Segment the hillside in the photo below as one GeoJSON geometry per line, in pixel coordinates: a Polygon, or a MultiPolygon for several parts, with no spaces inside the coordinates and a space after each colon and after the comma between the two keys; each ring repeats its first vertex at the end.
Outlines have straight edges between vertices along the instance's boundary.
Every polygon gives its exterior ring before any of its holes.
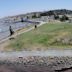
{"type": "Polygon", "coordinates": [[[72,11],[71,10],[61,9],[57,9],[59,10],[54,10],[46,11],[40,14],[45,16],[49,15],[48,16],[56,14],[57,15],[63,15],[68,14],[72,14],[72,11]]]}
{"type": "Polygon", "coordinates": [[[22,19],[20,18],[28,19],[41,18],[42,16],[46,16],[57,15],[66,15],[64,14],[71,15],[72,13],[72,11],[70,10],[63,9],[59,9],[57,10],[53,10],[40,12],[33,12],[25,14],[22,14],[14,16],[9,16],[4,18],[0,20],[2,23],[2,21],[6,23],[7,22],[11,22],[20,21],[22,19]]]}
{"type": "Polygon", "coordinates": [[[60,9],[56,10],[53,10],[41,12],[35,12],[24,14],[19,15],[15,16],[11,16],[14,17],[25,17],[29,16],[29,17],[35,14],[38,15],[43,16],[55,15],[53,14],[61,15],[68,14],[72,14],[72,10],[60,9]],[[46,15],[44,15],[44,14],[45,14],[46,15]]]}
{"type": "Polygon", "coordinates": [[[72,48],[72,24],[68,23],[49,23],[45,24],[36,29],[30,31],[22,34],[18,36],[16,36],[18,37],[13,40],[9,41],[9,44],[4,48],[8,50],[10,49],[13,50],[43,50],[41,49],[45,50],[49,48],[53,48],[53,49],[55,48],[59,49],[59,48],[63,49],[68,48],[72,48]]]}

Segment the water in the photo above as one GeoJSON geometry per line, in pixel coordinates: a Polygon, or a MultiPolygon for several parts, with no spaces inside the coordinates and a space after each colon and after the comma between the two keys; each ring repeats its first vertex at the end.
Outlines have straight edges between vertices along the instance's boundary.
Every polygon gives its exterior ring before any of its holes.
{"type": "MultiPolygon", "coordinates": [[[[9,26],[11,26],[14,31],[15,31],[22,28],[32,25],[37,24],[38,24],[42,21],[37,22],[36,20],[35,22],[31,20],[28,21],[27,19],[27,21],[22,23],[22,22],[9,23],[4,23],[4,21],[2,20],[0,20],[0,40],[2,40],[8,37],[9,35],[9,26]]],[[[6,20],[6,19],[5,18],[5,20],[6,20]]]]}
{"type": "Polygon", "coordinates": [[[25,22],[23,23],[10,23],[0,24],[0,40],[4,39],[8,37],[10,33],[9,32],[9,26],[12,26],[12,28],[15,32],[17,30],[28,26],[32,24],[31,23],[27,23],[25,22]]]}

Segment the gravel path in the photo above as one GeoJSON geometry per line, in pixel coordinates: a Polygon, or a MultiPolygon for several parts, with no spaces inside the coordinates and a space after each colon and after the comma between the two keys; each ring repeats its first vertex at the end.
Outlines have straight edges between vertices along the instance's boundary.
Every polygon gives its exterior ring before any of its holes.
{"type": "Polygon", "coordinates": [[[49,50],[45,51],[22,51],[10,52],[0,52],[0,58],[12,58],[21,57],[34,56],[51,56],[52,57],[57,56],[57,57],[61,56],[65,56],[66,57],[67,56],[72,57],[72,50],[49,50]]]}

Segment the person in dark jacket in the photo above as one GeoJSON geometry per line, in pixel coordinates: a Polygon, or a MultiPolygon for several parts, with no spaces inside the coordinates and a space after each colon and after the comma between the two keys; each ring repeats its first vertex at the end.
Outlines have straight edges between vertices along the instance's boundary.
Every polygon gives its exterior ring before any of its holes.
{"type": "Polygon", "coordinates": [[[11,26],[9,26],[10,35],[11,37],[14,33],[14,32],[11,26]]]}
{"type": "Polygon", "coordinates": [[[35,25],[35,29],[37,29],[37,25],[35,25]]]}

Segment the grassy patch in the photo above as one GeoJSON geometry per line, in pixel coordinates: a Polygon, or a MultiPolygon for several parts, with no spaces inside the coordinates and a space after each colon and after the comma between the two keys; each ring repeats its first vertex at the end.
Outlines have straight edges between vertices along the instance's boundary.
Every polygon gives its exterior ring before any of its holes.
{"type": "Polygon", "coordinates": [[[41,48],[47,48],[53,46],[54,46],[57,47],[55,46],[60,47],[66,47],[64,46],[68,47],[66,46],[70,47],[69,46],[71,47],[71,44],[67,43],[64,43],[60,40],[61,41],[56,41],[60,39],[64,40],[67,38],[71,38],[72,34],[72,24],[66,23],[47,23],[49,24],[45,24],[36,29],[30,31],[26,33],[20,35],[14,40],[10,41],[9,45],[5,48],[10,48],[14,50],[21,50],[25,49],[28,50],[32,50],[38,48],[36,49],[41,48]]]}

